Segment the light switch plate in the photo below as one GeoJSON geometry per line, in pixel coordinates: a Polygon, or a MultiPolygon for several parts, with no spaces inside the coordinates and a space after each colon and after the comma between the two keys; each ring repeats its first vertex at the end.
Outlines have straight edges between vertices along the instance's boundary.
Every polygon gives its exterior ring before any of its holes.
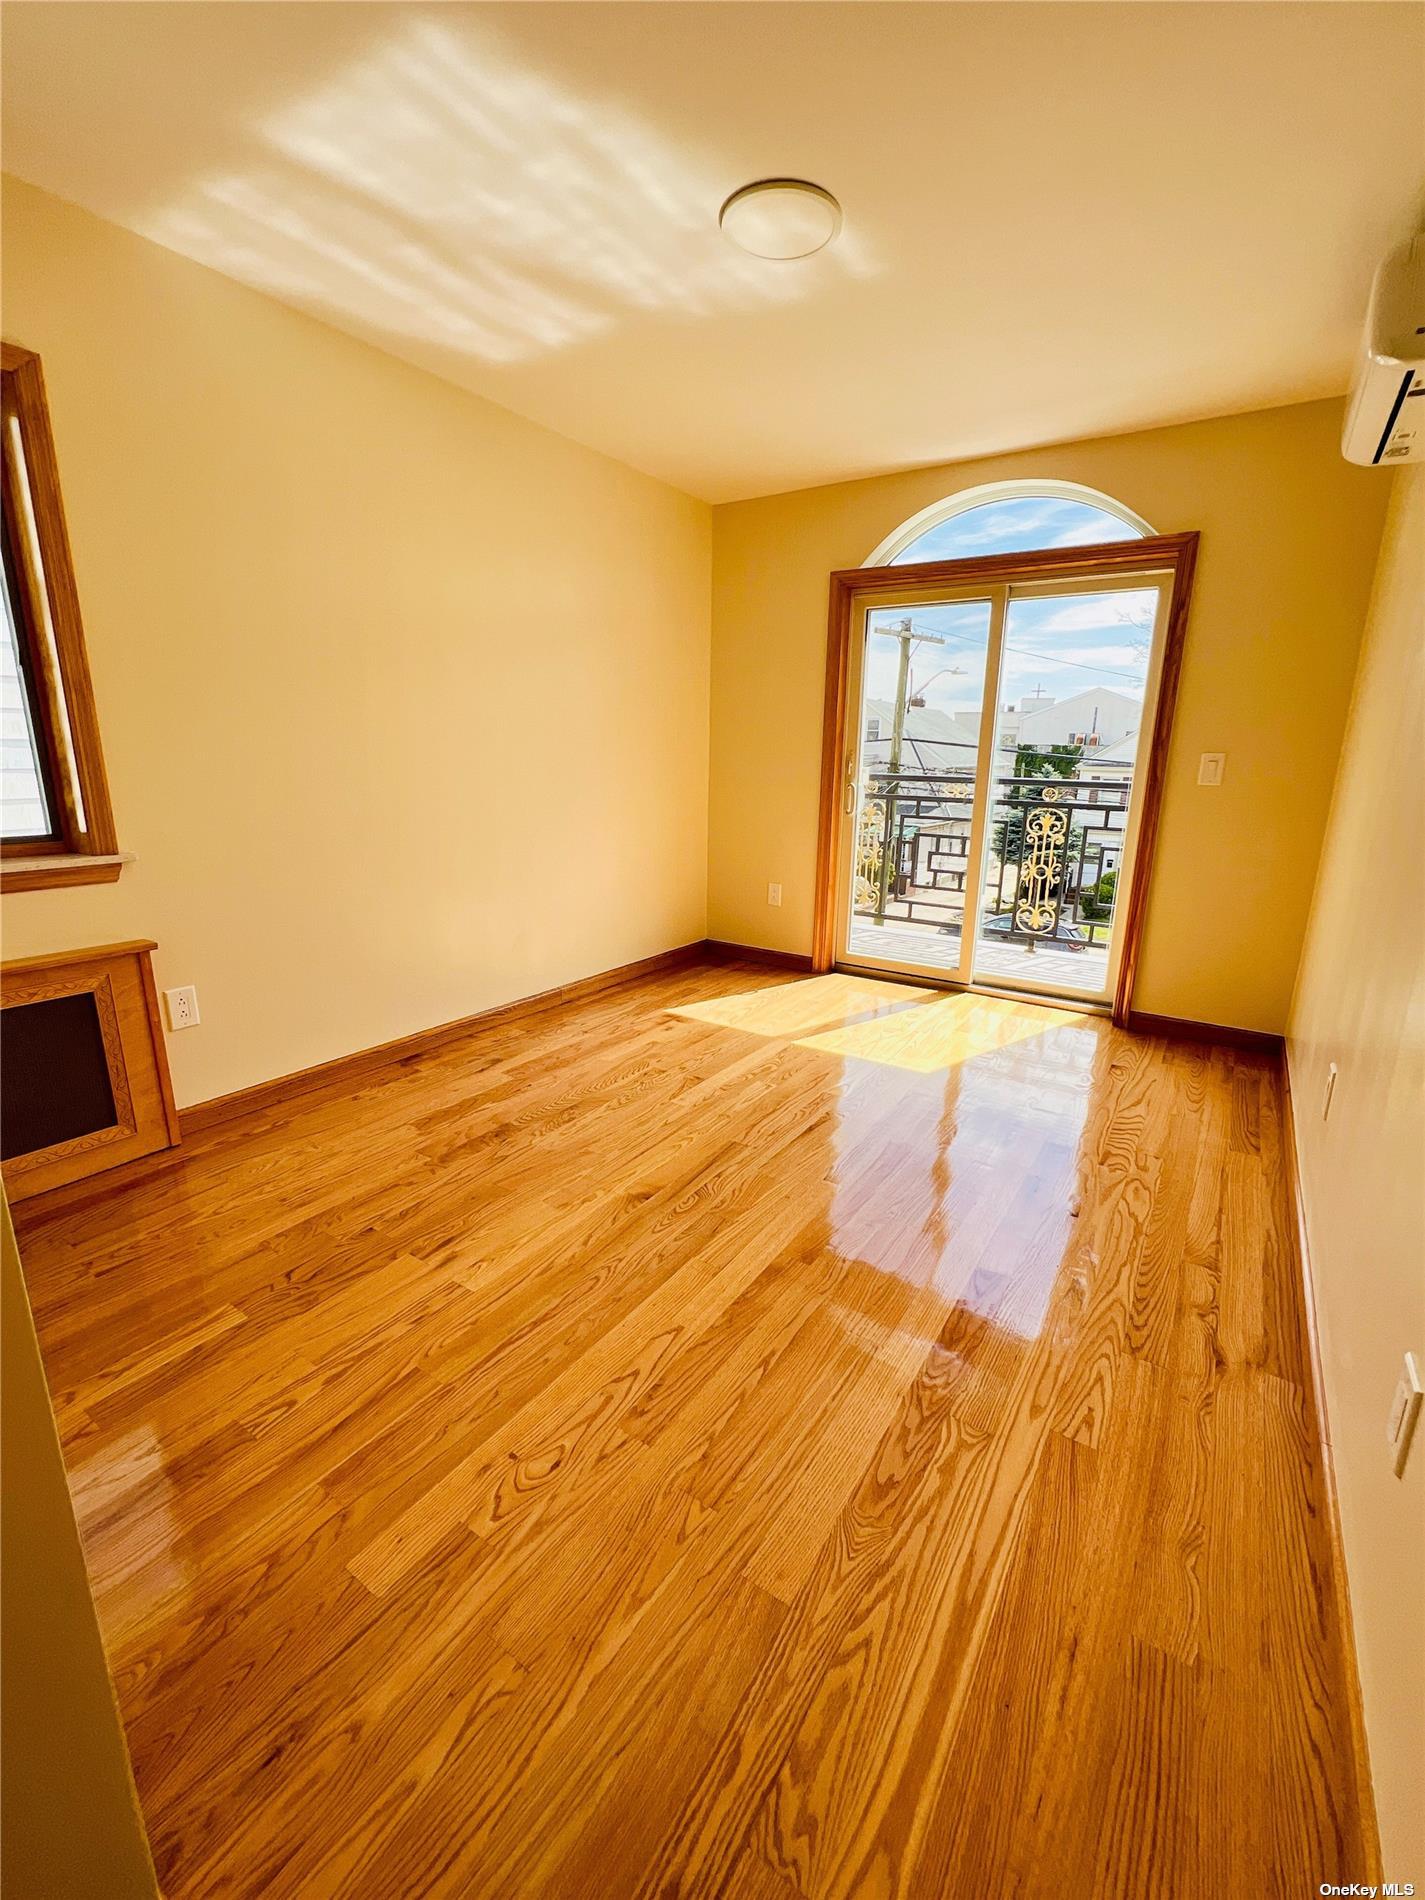
{"type": "Polygon", "coordinates": [[[782,903],[782,885],[778,883],[769,883],[767,887],[767,901],[769,906],[780,907],[782,903]]]}
{"type": "Polygon", "coordinates": [[[1392,1449],[1394,1474],[1398,1477],[1402,1476],[1409,1454],[1422,1403],[1422,1387],[1418,1365],[1413,1351],[1404,1354],[1404,1369],[1393,1398],[1388,1427],[1388,1442],[1392,1449]]]}
{"type": "Polygon", "coordinates": [[[1225,753],[1203,753],[1200,757],[1197,783],[1201,786],[1216,787],[1222,784],[1225,768],[1225,753]]]}

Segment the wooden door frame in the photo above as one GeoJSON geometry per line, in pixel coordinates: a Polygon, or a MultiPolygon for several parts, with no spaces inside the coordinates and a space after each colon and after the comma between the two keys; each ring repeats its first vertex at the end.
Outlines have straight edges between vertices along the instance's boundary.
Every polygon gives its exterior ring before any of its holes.
{"type": "Polygon", "coordinates": [[[896,564],[834,571],[830,576],[828,631],[812,956],[814,971],[827,972],[835,965],[836,880],[843,766],[847,739],[849,662],[855,599],[917,588],[1078,580],[1120,576],[1140,568],[1168,574],[1170,592],[1153,729],[1148,748],[1135,852],[1137,868],[1122,925],[1124,936],[1112,1011],[1115,1024],[1128,1021],[1146,911],[1199,539],[1196,531],[1120,542],[936,562],[896,564]]]}

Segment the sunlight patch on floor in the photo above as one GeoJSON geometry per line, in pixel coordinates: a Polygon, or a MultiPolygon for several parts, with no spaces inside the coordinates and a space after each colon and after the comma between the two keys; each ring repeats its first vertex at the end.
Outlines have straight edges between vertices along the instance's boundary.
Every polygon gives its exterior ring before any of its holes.
{"type": "Polygon", "coordinates": [[[820,1030],[848,1026],[862,1020],[904,1011],[941,995],[937,990],[843,974],[829,974],[677,1007],[671,1014],[760,1035],[797,1040],[820,1030]]]}
{"type": "Polygon", "coordinates": [[[935,1073],[1026,1040],[1083,1024],[1087,1018],[1076,1012],[1045,1009],[966,994],[912,993],[925,998],[917,1008],[886,1018],[864,1021],[829,1029],[799,1039],[798,1046],[848,1058],[883,1064],[921,1074],[935,1073]]]}
{"type": "Polygon", "coordinates": [[[918,1074],[931,1074],[1034,1038],[1102,1022],[1099,1014],[1046,1007],[964,992],[950,992],[836,972],[680,1006],[668,1013],[717,1026],[790,1042],[819,1053],[883,1065],[918,1074]]]}

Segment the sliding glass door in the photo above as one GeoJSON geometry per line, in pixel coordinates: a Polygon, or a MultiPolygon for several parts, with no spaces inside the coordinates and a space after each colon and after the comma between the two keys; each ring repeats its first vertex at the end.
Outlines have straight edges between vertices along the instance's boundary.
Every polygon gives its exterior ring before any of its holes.
{"type": "Polygon", "coordinates": [[[868,607],[858,614],[848,684],[855,728],[849,727],[843,791],[843,880],[840,954],[847,963],[968,982],[972,968],[973,918],[989,784],[985,763],[993,726],[993,691],[1007,603],[1005,589],[991,589],[964,596],[945,593],[868,607]]]}
{"type": "Polygon", "coordinates": [[[837,959],[849,966],[1099,1004],[1112,997],[1133,878],[1140,806],[1158,691],[1167,577],[1146,573],[1047,583],[1006,583],[962,592],[924,589],[859,601],[853,611],[839,865],[837,959]]]}

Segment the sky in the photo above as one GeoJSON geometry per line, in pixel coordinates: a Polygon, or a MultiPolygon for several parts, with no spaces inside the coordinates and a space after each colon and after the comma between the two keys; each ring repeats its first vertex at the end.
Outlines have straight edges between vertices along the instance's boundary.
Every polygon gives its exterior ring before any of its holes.
{"type": "MultiPolygon", "coordinates": [[[[1147,589],[1012,601],[1007,621],[1000,701],[1016,702],[1039,687],[1057,699],[1096,685],[1143,698],[1157,590],[1147,589]]],[[[929,707],[978,715],[982,701],[989,614],[988,603],[964,602],[951,605],[877,610],[871,615],[865,691],[868,697],[894,701],[900,643],[875,628],[899,625],[909,611],[914,632],[940,637],[945,644],[917,643],[911,653],[912,683],[929,707]]],[[[1119,518],[1079,501],[1034,497],[988,503],[939,523],[901,552],[896,561],[963,558],[972,555],[1122,540],[1131,532],[1119,518]]]]}
{"type": "Polygon", "coordinates": [[[1090,544],[1135,538],[1133,529],[1120,517],[1087,502],[1049,496],[1014,496],[966,509],[926,530],[893,557],[893,564],[963,558],[991,553],[1029,551],[1049,547],[1090,544]]]}

